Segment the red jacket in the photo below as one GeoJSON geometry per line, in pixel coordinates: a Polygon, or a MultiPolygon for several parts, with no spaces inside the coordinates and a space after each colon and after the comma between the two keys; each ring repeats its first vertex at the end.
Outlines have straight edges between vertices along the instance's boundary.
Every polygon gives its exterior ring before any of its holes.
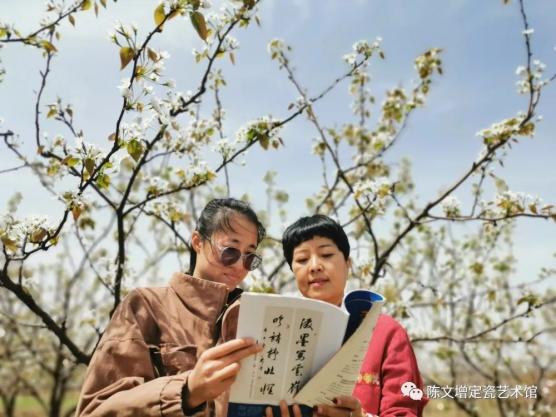
{"type": "Polygon", "coordinates": [[[394,319],[387,315],[381,314],[378,319],[367,353],[364,359],[353,395],[359,399],[365,412],[373,415],[398,417],[421,416],[422,411],[428,400],[424,388],[413,349],[405,329],[394,319]],[[415,391],[411,392],[412,386],[408,382],[416,385],[415,391]],[[419,399],[419,388],[423,398],[419,399]]]}

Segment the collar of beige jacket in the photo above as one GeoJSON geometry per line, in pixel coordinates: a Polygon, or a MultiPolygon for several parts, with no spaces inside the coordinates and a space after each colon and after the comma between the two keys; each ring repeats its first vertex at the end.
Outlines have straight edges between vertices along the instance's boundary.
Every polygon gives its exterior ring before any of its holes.
{"type": "Polygon", "coordinates": [[[195,315],[203,320],[214,323],[221,312],[226,303],[228,295],[228,288],[223,284],[204,279],[196,278],[184,273],[178,272],[173,274],[169,284],[181,300],[195,315]]]}

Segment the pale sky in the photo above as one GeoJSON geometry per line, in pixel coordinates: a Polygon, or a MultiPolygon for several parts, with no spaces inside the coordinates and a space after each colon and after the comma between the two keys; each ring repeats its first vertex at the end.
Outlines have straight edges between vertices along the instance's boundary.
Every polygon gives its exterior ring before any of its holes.
{"type": "MultiPolygon", "coordinates": [[[[254,26],[234,32],[242,47],[236,54],[236,66],[225,60],[218,62],[229,84],[221,94],[227,112],[225,132],[230,138],[247,121],[270,114],[281,119],[288,114],[287,107],[298,95],[285,75],[269,57],[266,46],[272,38],[281,38],[294,47],[292,57],[299,79],[312,95],[319,92],[346,70],[341,58],[357,40],[382,37],[386,60],[371,63],[372,89],[380,104],[385,89],[400,85],[409,89],[415,76],[412,60],[429,47],[443,47],[444,76],[435,78],[426,107],[416,112],[401,140],[386,160],[394,161],[405,155],[410,158],[421,202],[428,201],[462,174],[479,153],[482,141],[475,133],[526,108],[527,98],[516,93],[516,66],[524,64],[525,54],[520,16],[517,1],[503,7],[502,1],[452,0],[368,0],[263,0],[260,5],[262,28],[254,26]]],[[[117,20],[127,23],[136,22],[143,35],[152,25],[152,13],[158,2],[150,0],[121,0],[95,18],[92,12],[78,14],[76,30],[65,22],[43,103],[53,102],[58,95],[75,106],[77,124],[85,131],[86,139],[105,146],[107,137],[113,130],[121,99],[117,86],[128,73],[119,71],[118,49],[109,42],[107,33],[117,20]]],[[[246,167],[232,167],[232,195],[252,194],[255,206],[265,207],[263,176],[268,169],[277,171],[277,187],[290,192],[289,222],[305,213],[304,199],[321,185],[320,161],[309,153],[316,133],[305,120],[298,119],[283,131],[284,149],[266,152],[254,147],[246,157],[246,167]]],[[[556,92],[554,84],[545,90],[538,111],[544,117],[534,138],[525,140],[514,147],[502,168],[496,168],[496,173],[506,179],[511,189],[539,196],[544,202],[556,204],[556,169],[553,164],[556,153],[556,92]]],[[[33,149],[33,104],[42,62],[39,50],[11,43],[0,50],[1,64],[7,72],[0,86],[0,131],[11,129],[33,149]]],[[[166,75],[176,80],[178,90],[196,89],[202,67],[194,64],[191,47],[201,47],[188,19],[174,19],[153,44],[170,52],[166,75]]],[[[539,267],[554,265],[556,224],[525,219],[520,221],[515,236],[516,254],[520,261],[517,280],[535,279],[539,267]]],[[[535,56],[547,65],[548,77],[556,72],[555,30],[556,2],[549,0],[526,1],[535,56]]],[[[24,195],[21,214],[56,214],[58,207],[49,196],[36,197],[38,182],[25,170],[0,176],[0,212],[4,211],[7,198],[19,189],[24,195]]],[[[0,21],[14,23],[23,33],[36,27],[45,2],[34,0],[0,0],[0,21]]],[[[350,98],[347,93],[348,83],[344,83],[315,107],[322,122],[331,127],[355,120],[350,111],[350,98]]],[[[0,152],[0,170],[18,165],[3,145],[0,152]]],[[[47,122],[42,128],[52,136],[64,130],[57,123],[47,122]]],[[[271,232],[279,236],[281,226],[274,220],[271,232]]],[[[464,203],[470,201],[467,192],[455,193],[464,203]]]]}

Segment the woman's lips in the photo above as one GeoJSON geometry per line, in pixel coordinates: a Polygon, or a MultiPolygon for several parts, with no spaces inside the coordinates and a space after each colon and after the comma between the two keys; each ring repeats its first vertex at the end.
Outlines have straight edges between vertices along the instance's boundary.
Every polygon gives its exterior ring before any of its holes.
{"type": "Polygon", "coordinates": [[[318,279],[314,279],[309,281],[309,286],[315,288],[319,288],[323,286],[327,283],[329,282],[329,280],[324,278],[320,278],[318,279]]]}
{"type": "Polygon", "coordinates": [[[226,284],[234,286],[241,280],[239,277],[232,275],[228,274],[224,274],[225,282],[226,284]]]}
{"type": "Polygon", "coordinates": [[[234,282],[235,282],[239,281],[239,277],[234,276],[236,275],[224,274],[224,278],[225,277],[227,281],[234,282]]]}

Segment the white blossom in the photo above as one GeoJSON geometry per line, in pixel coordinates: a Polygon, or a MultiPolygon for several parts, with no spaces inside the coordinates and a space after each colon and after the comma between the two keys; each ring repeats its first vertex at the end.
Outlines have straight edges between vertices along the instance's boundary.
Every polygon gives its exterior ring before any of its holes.
{"type": "Polygon", "coordinates": [[[281,52],[282,50],[286,48],[286,46],[285,42],[281,39],[275,38],[270,41],[267,46],[267,49],[270,54],[281,52]]]}
{"type": "Polygon", "coordinates": [[[387,177],[380,177],[376,179],[367,179],[359,182],[354,185],[354,192],[356,198],[365,197],[372,199],[379,198],[377,199],[382,199],[391,194],[391,184],[387,177]]]}
{"type": "Polygon", "coordinates": [[[522,192],[516,192],[509,190],[495,195],[494,204],[496,207],[496,212],[500,215],[512,215],[521,213],[528,209],[532,210],[533,207],[536,207],[543,203],[539,197],[529,195],[522,192]]]}
{"type": "Polygon", "coordinates": [[[521,76],[525,74],[526,72],[526,67],[524,66],[518,66],[516,69],[516,75],[521,76]]]}
{"type": "Polygon", "coordinates": [[[128,100],[130,100],[133,98],[133,94],[131,89],[130,86],[130,79],[128,78],[122,78],[121,83],[118,87],[122,96],[128,100]]]}
{"type": "Polygon", "coordinates": [[[235,150],[234,146],[232,146],[227,138],[223,138],[216,142],[215,146],[213,148],[214,151],[220,154],[225,158],[227,158],[231,156],[233,151],[235,150]]]}
{"type": "Polygon", "coordinates": [[[355,64],[357,55],[356,54],[352,52],[353,53],[346,54],[341,58],[349,65],[353,65],[355,64]]]}
{"type": "Polygon", "coordinates": [[[239,47],[239,41],[235,38],[229,35],[225,38],[226,45],[225,49],[227,50],[231,50],[238,49],[239,47]]]}
{"type": "Polygon", "coordinates": [[[452,195],[449,195],[442,201],[441,206],[446,217],[456,217],[460,215],[461,203],[458,198],[452,195]]]}
{"type": "Polygon", "coordinates": [[[319,138],[317,138],[313,140],[313,144],[312,146],[311,153],[318,156],[322,156],[323,155],[326,148],[326,143],[319,138]]]}

